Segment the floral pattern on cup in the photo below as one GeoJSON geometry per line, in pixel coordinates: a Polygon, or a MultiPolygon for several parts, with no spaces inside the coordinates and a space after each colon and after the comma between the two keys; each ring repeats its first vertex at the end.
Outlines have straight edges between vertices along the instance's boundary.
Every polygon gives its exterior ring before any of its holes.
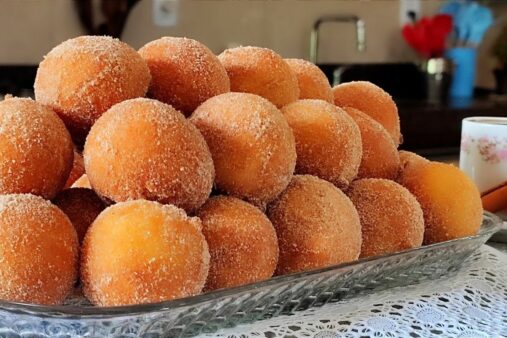
{"type": "Polygon", "coordinates": [[[467,134],[463,134],[462,136],[460,148],[461,148],[461,151],[466,152],[464,153],[470,154],[471,150],[471,144],[475,142],[474,138],[467,134]]]}
{"type": "Polygon", "coordinates": [[[469,155],[473,147],[477,147],[478,151],[482,158],[486,163],[495,164],[502,162],[507,160],[507,138],[498,139],[498,138],[481,137],[477,139],[467,134],[463,134],[461,142],[461,150],[469,155]]]}

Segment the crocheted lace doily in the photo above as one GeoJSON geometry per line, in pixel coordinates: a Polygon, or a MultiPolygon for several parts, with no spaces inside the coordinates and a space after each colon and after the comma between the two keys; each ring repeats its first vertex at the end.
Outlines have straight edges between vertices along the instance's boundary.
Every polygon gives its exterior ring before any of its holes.
{"type": "Polygon", "coordinates": [[[283,316],[223,330],[213,334],[199,337],[219,337],[236,338],[259,337],[267,338],[282,337],[298,338],[302,337],[323,338],[404,337],[458,337],[462,338],[507,337],[507,255],[489,246],[484,246],[469,259],[470,264],[464,266],[457,275],[406,287],[395,288],[300,312],[290,316],[283,316]]]}

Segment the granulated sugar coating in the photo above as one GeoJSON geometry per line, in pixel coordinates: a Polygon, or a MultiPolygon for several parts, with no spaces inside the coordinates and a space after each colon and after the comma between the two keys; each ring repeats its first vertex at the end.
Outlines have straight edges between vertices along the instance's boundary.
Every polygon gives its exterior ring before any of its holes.
{"type": "Polygon", "coordinates": [[[297,101],[284,107],[282,111],[293,131],[296,140],[297,158],[296,173],[314,175],[331,182],[341,189],[346,188],[351,181],[356,177],[361,162],[362,152],[361,136],[360,131],[354,120],[341,109],[325,101],[308,99],[297,101]]]}
{"type": "Polygon", "coordinates": [[[114,106],[103,115],[92,128],[87,138],[84,151],[85,168],[92,187],[100,195],[117,202],[138,199],[154,200],[166,204],[173,204],[184,209],[188,212],[193,212],[205,202],[211,191],[214,178],[214,171],[212,157],[204,139],[196,127],[186,120],[183,115],[170,106],[155,100],[140,98],[125,101],[114,106]]]}
{"type": "Polygon", "coordinates": [[[402,140],[400,129],[400,124],[397,106],[389,94],[379,87],[367,81],[355,81],[337,85],[332,89],[334,97],[334,103],[340,107],[352,107],[357,109],[368,115],[384,126],[391,136],[396,146],[400,144],[402,140]]]}
{"type": "Polygon", "coordinates": [[[138,51],[147,63],[151,71],[152,79],[149,90],[149,96],[171,105],[188,116],[202,103],[211,97],[230,91],[230,83],[226,70],[215,55],[204,45],[197,41],[188,38],[170,37],[164,37],[148,43],[138,51]]]}
{"type": "Polygon", "coordinates": [[[86,188],[70,188],[72,189],[67,189],[58,194],[53,201],[55,205],[59,207],[68,217],[75,228],[78,236],[80,244],[83,240],[87,230],[92,223],[105,207],[105,204],[93,190],[86,188]]]}
{"type": "Polygon", "coordinates": [[[87,188],[91,189],[91,187],[90,183],[86,174],[84,174],[79,178],[72,184],[71,188],[87,188]]]}
{"type": "Polygon", "coordinates": [[[65,41],[51,50],[40,64],[37,73],[34,86],[36,100],[51,107],[60,115],[72,134],[76,144],[82,144],[88,130],[101,115],[114,104],[132,98],[141,97],[146,94],[151,77],[148,67],[145,62],[136,51],[126,44],[116,39],[104,36],[82,36],[65,41]]]}
{"type": "Polygon", "coordinates": [[[65,299],[72,291],[77,275],[78,251],[78,239],[73,226],[63,212],[49,202],[40,197],[29,194],[0,195],[0,299],[10,301],[38,304],[53,305],[62,304],[65,299]]]}
{"type": "Polygon", "coordinates": [[[171,205],[165,205],[144,200],[138,200],[119,203],[104,210],[90,227],[83,244],[81,262],[81,277],[84,287],[84,294],[94,305],[111,306],[157,302],[195,295],[201,292],[207,277],[209,266],[209,253],[207,244],[201,230],[201,222],[197,217],[188,218],[183,210],[171,205]]]}
{"type": "Polygon", "coordinates": [[[424,165],[416,165],[404,173],[402,183],[418,200],[424,213],[425,225],[424,244],[430,244],[473,235],[477,233],[482,222],[482,215],[483,211],[480,194],[473,181],[463,172],[453,165],[435,162],[431,162],[424,165]]]}
{"type": "Polygon", "coordinates": [[[400,165],[402,169],[415,164],[418,163],[422,164],[426,164],[430,162],[430,161],[423,157],[413,152],[402,150],[399,151],[400,165]]]}
{"type": "Polygon", "coordinates": [[[375,178],[396,179],[400,170],[400,160],[397,148],[389,134],[382,125],[367,115],[354,108],[348,107],[342,107],[354,120],[360,129],[362,144],[362,157],[357,178],[375,178]]]}
{"type": "Polygon", "coordinates": [[[298,80],[299,90],[300,90],[299,99],[320,99],[331,103],[335,102],[330,84],[326,76],[318,66],[308,61],[301,59],[284,59],[296,75],[298,80]]]}
{"type": "Polygon", "coordinates": [[[84,162],[83,158],[81,154],[74,150],[74,158],[72,168],[64,187],[65,188],[70,188],[79,178],[85,174],[84,163],[84,162]]]}
{"type": "Polygon", "coordinates": [[[358,214],[349,198],[341,191],[330,183],[314,176],[306,175],[296,175],[288,187],[275,202],[268,206],[268,216],[275,228],[278,237],[280,254],[276,274],[281,275],[294,272],[309,270],[355,260],[359,257],[361,246],[361,228],[358,214]]]}
{"type": "Polygon", "coordinates": [[[190,120],[197,126],[207,141],[215,164],[216,176],[215,184],[219,190],[238,197],[247,199],[259,205],[272,200],[285,189],[292,177],[296,161],[296,153],[294,137],[290,128],[282,114],[275,106],[265,99],[256,95],[244,93],[226,93],[210,99],[197,108],[190,120]]]}
{"type": "Polygon", "coordinates": [[[63,187],[69,175],[73,162],[73,146],[70,136],[63,123],[53,111],[30,99],[22,98],[10,98],[0,102],[0,194],[19,193],[32,193],[48,199],[53,198],[63,187]]]}
{"type": "Polygon", "coordinates": [[[408,174],[413,168],[417,168],[419,166],[423,166],[430,163],[430,161],[423,157],[412,152],[408,151],[401,150],[399,151],[400,163],[400,167],[399,174],[396,180],[398,183],[403,184],[404,176],[408,174]]]}
{"type": "Polygon", "coordinates": [[[197,216],[202,220],[204,235],[208,244],[211,257],[209,275],[206,283],[205,290],[211,290],[242,285],[268,279],[273,275],[278,259],[278,245],[276,233],[270,221],[259,209],[248,203],[232,197],[219,196],[210,198],[198,212],[197,216]]]}
{"type": "Polygon", "coordinates": [[[392,181],[384,179],[361,179],[353,182],[347,193],[356,207],[361,221],[362,237],[361,257],[368,257],[398,252],[404,250],[421,246],[424,232],[424,222],[423,213],[419,204],[416,199],[407,189],[392,181]]]}
{"type": "Polygon", "coordinates": [[[231,91],[236,92],[245,92],[259,95],[267,99],[280,108],[298,99],[299,95],[299,91],[298,80],[296,75],[282,57],[270,49],[257,47],[239,47],[228,49],[221,53],[218,57],[224,66],[230,79],[231,91]]]}

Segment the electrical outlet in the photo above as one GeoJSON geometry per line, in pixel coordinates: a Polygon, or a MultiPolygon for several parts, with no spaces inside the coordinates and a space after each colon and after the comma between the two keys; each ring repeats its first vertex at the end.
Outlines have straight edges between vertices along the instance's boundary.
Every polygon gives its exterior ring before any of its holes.
{"type": "Polygon", "coordinates": [[[412,23],[412,20],[409,13],[413,13],[415,16],[416,20],[420,19],[421,13],[421,1],[419,0],[401,0],[399,1],[400,5],[400,13],[399,11],[400,19],[400,25],[402,26],[408,23],[412,23]]]}
{"type": "Polygon", "coordinates": [[[155,25],[160,26],[168,27],[169,26],[176,26],[178,21],[179,0],[153,0],[153,20],[155,25]]]}

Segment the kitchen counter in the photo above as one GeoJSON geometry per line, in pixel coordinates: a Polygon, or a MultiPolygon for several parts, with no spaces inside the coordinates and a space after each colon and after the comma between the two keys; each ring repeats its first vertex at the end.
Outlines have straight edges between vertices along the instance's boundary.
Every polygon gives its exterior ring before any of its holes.
{"type": "Polygon", "coordinates": [[[469,102],[459,101],[451,102],[440,104],[433,104],[420,101],[397,101],[398,106],[402,131],[404,140],[401,149],[411,150],[426,156],[439,155],[455,155],[459,153],[460,140],[461,136],[461,122],[463,118],[474,116],[507,116],[507,98],[491,96],[474,99],[469,102]]]}

